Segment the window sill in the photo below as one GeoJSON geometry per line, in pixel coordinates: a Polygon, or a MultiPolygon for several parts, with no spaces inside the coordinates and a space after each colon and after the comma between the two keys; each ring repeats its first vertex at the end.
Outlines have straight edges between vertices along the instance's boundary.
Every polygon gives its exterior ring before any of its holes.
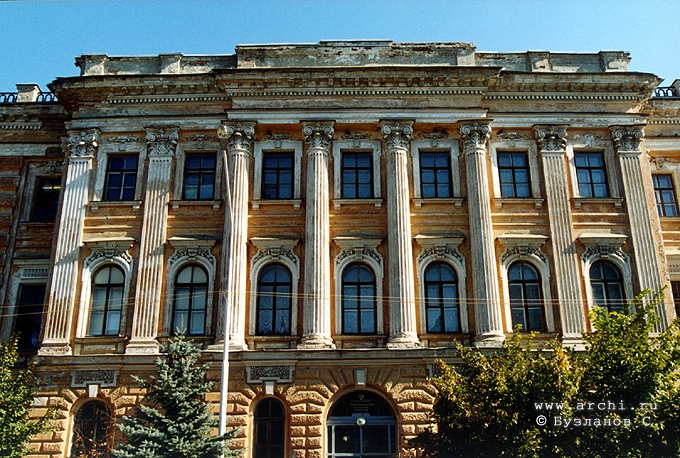
{"type": "Polygon", "coordinates": [[[461,197],[457,198],[414,198],[413,201],[418,209],[424,204],[453,204],[457,208],[461,207],[464,199],[461,197]]]}
{"type": "Polygon", "coordinates": [[[341,349],[361,349],[384,348],[387,337],[386,335],[376,334],[352,335],[342,334],[344,335],[339,335],[333,336],[333,340],[336,345],[336,348],[341,349]]]}
{"type": "Polygon", "coordinates": [[[204,207],[211,206],[216,211],[220,209],[221,205],[221,200],[172,200],[170,203],[173,210],[175,210],[181,207],[204,207]]]}
{"type": "Polygon", "coordinates": [[[379,198],[358,198],[354,199],[350,198],[338,198],[333,200],[333,202],[335,209],[340,209],[344,205],[374,205],[375,208],[381,208],[382,206],[383,199],[379,198]]]}
{"type": "Polygon", "coordinates": [[[536,208],[542,208],[544,200],[543,198],[530,198],[532,197],[524,198],[494,198],[495,206],[500,209],[504,205],[517,205],[522,204],[533,203],[536,208]]]}
{"type": "Polygon", "coordinates": [[[89,336],[77,338],[75,340],[74,352],[79,355],[102,354],[120,354],[124,353],[125,345],[127,338],[123,336],[89,336]]]}
{"type": "Polygon", "coordinates": [[[298,338],[297,336],[289,336],[273,335],[271,336],[247,336],[246,339],[247,345],[249,350],[265,350],[270,349],[274,350],[281,349],[295,349],[298,338]]]}
{"type": "Polygon", "coordinates": [[[259,199],[257,200],[252,200],[251,203],[253,209],[259,209],[260,206],[265,205],[280,205],[278,206],[291,205],[297,209],[301,207],[302,199],[259,199]]]}
{"type": "Polygon", "coordinates": [[[616,208],[621,208],[622,206],[623,198],[616,197],[602,198],[573,197],[574,208],[581,208],[583,203],[592,204],[612,204],[616,208]]]}
{"type": "Polygon", "coordinates": [[[91,211],[97,212],[100,207],[106,208],[125,207],[130,207],[135,211],[140,209],[142,201],[140,200],[133,201],[94,201],[90,202],[89,206],[91,211]]]}

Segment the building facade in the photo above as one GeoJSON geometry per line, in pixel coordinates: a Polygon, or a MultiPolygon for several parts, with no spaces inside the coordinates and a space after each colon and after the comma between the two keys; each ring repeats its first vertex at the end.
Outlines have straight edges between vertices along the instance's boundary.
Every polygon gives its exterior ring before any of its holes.
{"type": "MultiPolygon", "coordinates": [[[[55,79],[46,94],[33,85],[20,85],[18,94],[0,94],[0,222],[3,226],[0,338],[20,331],[22,355],[35,358],[40,391],[35,413],[62,402],[57,430],[34,438],[35,457],[95,456],[121,440],[113,425],[141,400],[132,375],[151,375],[160,343],[181,331],[200,344],[219,388],[225,344],[229,349],[228,424],[240,430],[232,445],[249,457],[415,457],[407,442],[426,427],[436,394],[426,381],[437,358],[456,363],[454,341],[492,351],[519,327],[579,348],[581,332],[590,329],[588,311],[597,305],[620,311],[643,289],[680,291],[680,218],[677,199],[680,168],[680,80],[665,88],[654,74],[628,72],[628,53],[481,53],[470,43],[394,43],[390,41],[326,41],[311,45],[238,45],[235,54],[218,56],[163,55],[144,57],[79,56],[80,76],[55,79]]],[[[659,309],[659,331],[677,316],[672,294],[659,309]]],[[[217,414],[220,395],[217,387],[208,397],[217,414]]]]}

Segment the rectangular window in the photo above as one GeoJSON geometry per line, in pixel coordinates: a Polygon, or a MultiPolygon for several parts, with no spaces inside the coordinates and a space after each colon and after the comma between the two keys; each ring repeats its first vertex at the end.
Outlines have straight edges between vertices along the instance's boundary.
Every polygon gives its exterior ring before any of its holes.
{"type": "Polygon", "coordinates": [[[373,173],[372,154],[368,152],[343,152],[342,157],[342,198],[373,198],[373,173]]]}
{"type": "Polygon", "coordinates": [[[519,198],[530,197],[530,178],[529,167],[526,153],[518,152],[498,152],[497,158],[502,197],[515,198],[519,198]]]}
{"type": "Polygon", "coordinates": [[[672,176],[668,174],[656,174],[652,176],[656,202],[659,216],[663,216],[667,217],[678,216],[676,197],[672,176]]]}
{"type": "Polygon", "coordinates": [[[609,197],[609,192],[606,171],[604,156],[602,153],[594,152],[590,152],[582,153],[574,153],[574,157],[580,197],[593,198],[605,198],[609,197]]]}
{"type": "Polygon", "coordinates": [[[46,284],[22,284],[19,288],[14,329],[14,333],[19,335],[18,349],[23,352],[30,352],[34,351],[38,348],[46,288],[46,284]]]}
{"type": "Polygon", "coordinates": [[[54,222],[56,219],[58,208],[61,189],[61,177],[37,177],[33,201],[33,206],[30,220],[34,222],[54,222]]]}
{"type": "Polygon", "coordinates": [[[110,155],[108,161],[108,167],[106,173],[106,180],[103,200],[108,201],[120,201],[133,200],[135,196],[136,181],[138,165],[138,155],[127,154],[125,155],[110,155]]]}
{"type": "Polygon", "coordinates": [[[448,198],[452,197],[452,182],[449,152],[420,152],[421,198],[448,198]]]}
{"type": "Polygon", "coordinates": [[[680,281],[671,281],[671,288],[675,306],[676,316],[680,316],[680,281]]]}
{"type": "Polygon", "coordinates": [[[262,199],[293,199],[294,158],[292,152],[285,152],[269,153],[264,154],[262,165],[263,174],[262,179],[262,199]]]}
{"type": "Polygon", "coordinates": [[[214,200],[216,164],[216,158],[215,154],[190,154],[186,156],[184,167],[183,196],[183,200],[214,200]]]}

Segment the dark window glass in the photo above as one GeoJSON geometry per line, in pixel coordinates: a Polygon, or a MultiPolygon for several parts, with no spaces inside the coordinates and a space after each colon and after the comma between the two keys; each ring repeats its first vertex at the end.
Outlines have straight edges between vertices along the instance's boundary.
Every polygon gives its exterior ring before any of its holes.
{"type": "Polygon", "coordinates": [[[61,177],[37,177],[32,210],[30,220],[34,222],[55,222],[58,210],[61,187],[61,177]]]}
{"type": "Polygon", "coordinates": [[[112,335],[118,335],[120,331],[120,325],[124,299],[123,297],[124,285],[124,273],[119,267],[113,266],[105,266],[96,271],[92,283],[92,295],[89,328],[89,335],[93,336],[112,335]]]}
{"type": "Polygon", "coordinates": [[[445,198],[452,197],[452,186],[450,160],[448,152],[420,152],[421,197],[426,198],[445,198]]]}
{"type": "Polygon", "coordinates": [[[82,406],[74,415],[74,419],[71,458],[92,457],[111,457],[111,423],[109,410],[104,402],[100,401],[89,401],[82,406]]]}
{"type": "Polygon", "coordinates": [[[536,270],[531,264],[524,262],[515,262],[508,268],[508,278],[512,323],[513,327],[521,325],[521,331],[536,331],[541,332],[547,330],[545,320],[544,303],[541,290],[542,288],[540,276],[536,270]]]}
{"type": "Polygon", "coordinates": [[[516,152],[499,152],[497,157],[502,197],[519,198],[530,197],[530,178],[529,167],[526,153],[516,152]]]}
{"type": "Polygon", "coordinates": [[[373,179],[372,154],[367,152],[344,152],[342,155],[342,198],[373,198],[373,179]]]}
{"type": "Polygon", "coordinates": [[[658,174],[653,176],[653,183],[657,208],[659,216],[669,217],[678,215],[675,191],[673,183],[672,176],[668,174],[658,174]]]}
{"type": "Polygon", "coordinates": [[[342,330],[343,334],[376,334],[376,292],[375,277],[371,269],[365,265],[361,264],[351,264],[344,269],[342,277],[342,330]]]}
{"type": "Polygon", "coordinates": [[[135,192],[138,162],[138,156],[130,154],[128,155],[113,155],[109,156],[104,195],[103,199],[109,201],[133,200],[135,196],[135,192]]]}
{"type": "Polygon", "coordinates": [[[606,171],[604,156],[602,153],[592,152],[587,153],[574,153],[574,159],[579,189],[579,193],[580,197],[603,198],[609,197],[609,192],[606,171]]]}
{"type": "Polygon", "coordinates": [[[290,271],[281,264],[276,263],[267,266],[260,272],[257,289],[256,310],[257,335],[289,335],[291,330],[292,282],[290,271]]]}
{"type": "Polygon", "coordinates": [[[613,264],[607,261],[600,260],[593,263],[590,269],[590,277],[594,303],[597,306],[604,307],[611,312],[615,311],[620,312],[625,311],[625,296],[622,277],[620,270],[613,264]]]}
{"type": "Polygon", "coordinates": [[[14,333],[19,335],[19,339],[18,344],[20,352],[33,352],[38,349],[46,288],[46,284],[21,284],[19,288],[18,300],[16,306],[16,313],[14,329],[14,333]]]}
{"type": "Polygon", "coordinates": [[[255,411],[254,420],[254,458],[284,458],[285,448],[285,414],[283,406],[280,401],[272,398],[266,398],[259,403],[255,411]]]}
{"type": "Polygon", "coordinates": [[[188,200],[210,200],[214,199],[215,182],[216,160],[215,154],[190,154],[186,156],[184,167],[184,180],[183,199],[188,200]]]}
{"type": "Polygon", "coordinates": [[[267,153],[263,155],[262,199],[293,199],[294,169],[294,158],[292,152],[282,152],[280,153],[267,153]]]}
{"type": "Polygon", "coordinates": [[[676,316],[680,317],[680,281],[671,281],[671,288],[675,306],[676,316]]]}
{"type": "Polygon", "coordinates": [[[425,272],[425,304],[427,328],[427,333],[436,333],[461,332],[460,313],[460,307],[458,293],[458,281],[457,276],[453,269],[447,264],[439,262],[435,262],[428,266],[425,272]]]}
{"type": "Polygon", "coordinates": [[[200,335],[205,334],[206,316],[208,299],[207,295],[208,291],[208,274],[202,267],[195,265],[189,265],[181,270],[177,275],[175,284],[174,303],[174,311],[171,331],[176,334],[181,333],[192,335],[200,335]]]}

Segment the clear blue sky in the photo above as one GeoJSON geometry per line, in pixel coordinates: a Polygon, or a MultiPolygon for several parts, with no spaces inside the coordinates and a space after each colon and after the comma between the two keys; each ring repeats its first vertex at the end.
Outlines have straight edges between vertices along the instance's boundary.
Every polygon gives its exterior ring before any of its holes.
{"type": "Polygon", "coordinates": [[[37,83],[43,88],[57,76],[77,76],[74,58],[80,54],[103,53],[111,55],[153,55],[176,52],[187,54],[231,54],[237,44],[264,43],[312,43],[329,39],[390,39],[398,42],[461,41],[475,43],[480,51],[524,51],[531,50],[596,52],[602,50],[629,51],[633,57],[629,70],[653,73],[665,79],[663,85],[670,85],[674,79],[680,79],[680,0],[335,0],[0,0],[0,91],[16,91],[15,83],[37,83]]]}

